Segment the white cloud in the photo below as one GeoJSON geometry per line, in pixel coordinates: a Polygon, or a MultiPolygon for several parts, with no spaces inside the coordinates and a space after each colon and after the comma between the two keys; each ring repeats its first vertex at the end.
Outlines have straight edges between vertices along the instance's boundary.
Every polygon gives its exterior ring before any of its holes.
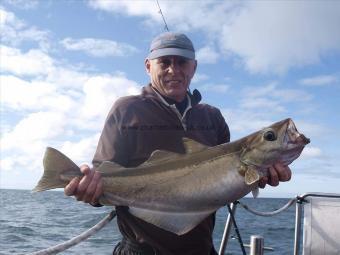
{"type": "Polygon", "coordinates": [[[321,156],[322,156],[322,152],[320,148],[316,147],[307,146],[303,151],[301,156],[302,156],[303,159],[313,158],[317,158],[321,156]]]}
{"type": "Polygon", "coordinates": [[[152,1],[116,1],[96,0],[90,0],[89,2],[89,6],[95,9],[105,10],[107,11],[119,13],[123,13],[128,15],[137,16],[150,16],[155,18],[159,16],[158,12],[158,8],[156,3],[152,1]]]}
{"type": "Polygon", "coordinates": [[[38,5],[38,0],[28,0],[30,1],[24,0],[6,0],[4,1],[11,5],[16,7],[17,8],[28,10],[29,9],[33,9],[37,7],[38,5]]]}
{"type": "MultiPolygon", "coordinates": [[[[9,26],[7,25],[14,27],[12,28],[20,29],[25,26],[24,22],[16,18],[16,17],[14,14],[14,13],[7,11],[2,7],[0,5],[0,22],[1,26],[9,26]]],[[[2,33],[4,33],[3,31],[2,33]]]]}
{"type": "Polygon", "coordinates": [[[321,123],[302,122],[298,122],[297,125],[299,132],[301,132],[305,134],[310,138],[312,138],[312,143],[313,141],[313,137],[323,137],[327,139],[327,137],[324,137],[324,134],[331,133],[332,131],[332,127],[329,126],[321,123]]]}
{"type": "Polygon", "coordinates": [[[33,26],[30,26],[23,21],[16,17],[15,14],[6,10],[0,6],[0,22],[1,28],[0,32],[1,38],[1,42],[8,45],[12,46],[16,46],[20,45],[24,41],[37,42],[40,48],[45,49],[49,49],[49,32],[37,29],[33,26]]]}
{"type": "Polygon", "coordinates": [[[196,72],[192,80],[191,79],[191,83],[200,83],[198,82],[204,81],[210,78],[209,77],[209,76],[205,74],[198,73],[196,72]]]}
{"type": "MultiPolygon", "coordinates": [[[[113,76],[105,74],[90,77],[82,86],[83,90],[70,90],[76,93],[76,98],[68,93],[65,87],[57,88],[54,83],[49,83],[44,80],[38,81],[26,81],[14,76],[3,76],[2,79],[12,85],[5,88],[2,100],[3,106],[13,110],[12,115],[21,118],[18,122],[11,124],[1,136],[1,144],[2,164],[6,170],[12,171],[23,168],[30,171],[41,171],[41,160],[46,146],[52,146],[60,149],[79,163],[91,160],[98,140],[98,133],[101,129],[105,118],[111,106],[118,97],[139,93],[140,88],[136,83],[123,76],[113,76]]],[[[71,81],[73,76],[68,76],[71,81]]]]}
{"type": "Polygon", "coordinates": [[[83,85],[83,89],[76,96],[65,94],[65,88],[58,89],[52,84],[45,81],[25,81],[13,76],[6,76],[2,77],[12,85],[5,88],[2,100],[3,106],[13,110],[12,115],[19,113],[21,119],[17,122],[10,125],[0,137],[3,170],[12,171],[25,168],[26,171],[41,171],[41,161],[46,146],[52,146],[60,149],[78,163],[91,160],[98,140],[98,136],[110,107],[118,97],[139,93],[140,88],[136,83],[122,76],[113,76],[102,74],[90,78],[83,85]]]}
{"type": "Polygon", "coordinates": [[[250,101],[254,99],[255,98],[270,98],[278,102],[299,102],[308,101],[312,99],[312,96],[307,92],[302,90],[294,89],[290,89],[282,88],[279,84],[275,82],[268,83],[270,84],[259,86],[252,86],[246,87],[242,90],[243,100],[250,101]]]}
{"type": "Polygon", "coordinates": [[[253,1],[236,16],[231,24],[224,24],[222,31],[222,36],[221,45],[225,51],[234,53],[242,58],[247,68],[252,72],[275,73],[282,73],[293,67],[316,63],[319,61],[321,56],[326,52],[334,50],[340,51],[340,32],[338,25],[340,22],[340,3],[336,1],[331,1],[323,2],[315,1],[307,3],[303,1],[253,1]]]}
{"type": "Polygon", "coordinates": [[[334,75],[319,75],[321,76],[316,76],[308,78],[301,79],[299,82],[300,84],[308,86],[322,86],[332,84],[337,82],[338,81],[338,77],[334,75]]]}
{"type": "MultiPolygon", "coordinates": [[[[241,91],[232,89],[232,87],[228,93],[233,99],[232,105],[234,105],[232,109],[223,109],[222,112],[225,118],[230,125],[231,133],[239,137],[267,126],[281,119],[287,118],[287,113],[291,114],[290,107],[293,105],[298,108],[299,104],[303,104],[305,106],[311,100],[311,96],[307,93],[301,90],[293,89],[285,89],[276,82],[272,82],[265,85],[244,87],[241,91]]],[[[307,125],[307,122],[302,124],[307,125]]]]}
{"type": "Polygon", "coordinates": [[[1,45],[0,44],[1,58],[1,67],[2,71],[6,71],[18,75],[45,75],[50,72],[53,66],[54,62],[52,58],[48,55],[42,51],[38,49],[30,49],[27,53],[22,53],[21,50],[14,48],[1,45]]]}
{"type": "MultiPolygon", "coordinates": [[[[255,72],[281,74],[292,68],[318,63],[323,55],[332,52],[340,52],[340,31],[338,25],[340,21],[340,2],[336,1],[249,1],[245,2],[223,1],[178,1],[175,5],[169,1],[162,1],[160,4],[168,24],[171,30],[184,31],[201,30],[209,44],[217,44],[224,54],[241,60],[249,71],[255,72]],[[191,15],[187,15],[189,9],[191,15]]],[[[94,8],[127,15],[145,17],[147,23],[154,29],[155,22],[162,26],[162,20],[157,10],[157,6],[152,2],[92,0],[89,5],[94,8]]]]}
{"type": "MultiPolygon", "coordinates": [[[[110,75],[103,73],[85,73],[83,67],[76,67],[64,62],[58,61],[40,48],[30,49],[25,52],[17,48],[1,45],[1,69],[3,73],[0,77],[1,81],[1,113],[10,113],[6,119],[6,124],[1,123],[1,169],[13,174],[20,173],[19,169],[25,169],[25,171],[40,172],[42,168],[41,160],[46,146],[61,148],[75,160],[82,161],[88,161],[92,158],[98,139],[98,133],[101,129],[105,118],[111,106],[118,97],[133,94],[139,93],[140,88],[137,83],[127,78],[122,74],[110,75]]],[[[8,16],[15,19],[14,15],[8,16]]]]}
{"type": "Polygon", "coordinates": [[[280,104],[281,103],[276,100],[275,100],[268,98],[256,98],[248,99],[250,98],[245,98],[240,102],[240,106],[243,108],[248,109],[258,109],[275,112],[284,112],[286,111],[285,107],[280,104]]]}
{"type": "Polygon", "coordinates": [[[4,158],[0,159],[0,167],[1,171],[8,171],[12,169],[14,165],[14,164],[13,160],[12,160],[8,158],[2,159],[4,158]]]}
{"type": "Polygon", "coordinates": [[[41,147],[45,140],[50,140],[54,138],[60,134],[64,132],[66,123],[64,114],[57,112],[41,112],[37,112],[29,114],[17,123],[13,130],[3,136],[1,140],[1,146],[3,151],[13,150],[17,152],[23,152],[27,154],[33,153],[40,150],[41,147]]]}
{"type": "Polygon", "coordinates": [[[198,50],[196,54],[198,62],[198,63],[209,64],[214,64],[217,62],[219,55],[213,47],[207,46],[198,50]]]}
{"type": "Polygon", "coordinates": [[[58,64],[57,66],[53,66],[53,68],[47,73],[46,77],[43,77],[43,80],[49,83],[53,84],[60,89],[65,89],[65,93],[69,95],[73,95],[77,97],[80,97],[79,91],[81,91],[84,84],[90,77],[90,75],[82,70],[70,65],[64,64],[58,64]]]}
{"type": "Polygon", "coordinates": [[[199,86],[199,90],[204,91],[219,93],[225,93],[229,90],[230,86],[226,84],[212,84],[208,83],[201,86],[199,86]]]}
{"type": "MultiPolygon", "coordinates": [[[[216,38],[220,37],[215,33],[221,30],[221,23],[229,22],[234,15],[232,12],[243,4],[230,1],[218,2],[211,0],[207,0],[203,1],[177,1],[175,5],[170,1],[160,1],[160,6],[170,29],[170,30],[185,31],[195,30],[199,29],[204,31],[209,37],[216,38]],[[188,10],[190,10],[190,15],[188,15],[188,10]]],[[[95,9],[104,10],[109,12],[122,14],[130,16],[138,16],[146,18],[146,22],[153,31],[160,31],[159,27],[164,27],[163,21],[156,2],[150,1],[117,1],[95,0],[91,0],[88,5],[95,9]],[[158,25],[157,29],[155,29],[155,21],[158,25]]]]}
{"type": "Polygon", "coordinates": [[[83,119],[89,119],[98,117],[102,118],[105,117],[113,103],[118,97],[134,94],[138,94],[140,90],[139,85],[135,82],[126,78],[127,77],[121,76],[99,75],[90,78],[84,85],[84,103],[81,110],[83,119]]]}
{"type": "Polygon", "coordinates": [[[73,160],[75,163],[80,164],[85,163],[89,165],[91,165],[91,161],[95,151],[100,136],[100,132],[90,136],[80,140],[80,141],[75,142],[67,141],[62,144],[60,148],[60,151],[73,160]]]}
{"type": "Polygon", "coordinates": [[[13,76],[7,76],[3,75],[5,76],[0,76],[1,84],[1,100],[4,107],[20,111],[36,110],[45,109],[45,110],[50,109],[61,111],[67,111],[74,107],[74,102],[69,96],[59,93],[54,85],[50,83],[38,81],[28,82],[17,77],[13,76]]]}
{"type": "Polygon", "coordinates": [[[92,56],[97,57],[121,56],[125,56],[130,55],[137,51],[136,47],[123,43],[119,43],[114,41],[102,39],[85,38],[79,39],[66,38],[61,41],[61,43],[66,49],[74,51],[82,51],[92,56]]]}
{"type": "Polygon", "coordinates": [[[244,136],[249,134],[250,132],[254,132],[260,129],[268,126],[274,122],[272,116],[268,116],[267,110],[259,110],[255,111],[242,109],[232,108],[234,109],[220,109],[225,119],[228,124],[231,131],[232,138],[230,139],[233,141],[244,136]]]}

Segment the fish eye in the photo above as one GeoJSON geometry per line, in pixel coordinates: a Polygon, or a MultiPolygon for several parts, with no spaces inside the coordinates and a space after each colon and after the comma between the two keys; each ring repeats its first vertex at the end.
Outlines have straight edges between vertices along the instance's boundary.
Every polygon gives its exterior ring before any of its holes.
{"type": "Polygon", "coordinates": [[[270,141],[275,141],[277,139],[276,134],[272,131],[266,131],[263,136],[265,140],[270,141]]]}

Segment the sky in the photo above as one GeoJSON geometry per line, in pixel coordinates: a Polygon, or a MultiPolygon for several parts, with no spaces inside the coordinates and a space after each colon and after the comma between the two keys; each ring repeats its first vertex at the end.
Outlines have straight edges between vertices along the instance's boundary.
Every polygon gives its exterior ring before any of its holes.
{"type": "MultiPolygon", "coordinates": [[[[45,148],[51,146],[63,152],[78,164],[91,162],[106,115],[117,98],[138,93],[149,80],[144,67],[144,60],[148,53],[151,40],[165,29],[156,1],[67,0],[1,0],[0,5],[0,24],[1,42],[0,49],[1,143],[0,188],[23,189],[32,189],[42,174],[42,160],[45,148]]],[[[219,107],[230,128],[231,140],[235,140],[275,122],[289,117],[293,119],[299,131],[312,140],[302,154],[291,166],[293,176],[291,181],[274,188],[267,187],[259,192],[262,197],[290,197],[307,192],[340,192],[340,1],[170,1],[158,0],[170,31],[183,32],[194,42],[198,64],[198,68],[190,86],[201,91],[203,102],[219,107]]]]}

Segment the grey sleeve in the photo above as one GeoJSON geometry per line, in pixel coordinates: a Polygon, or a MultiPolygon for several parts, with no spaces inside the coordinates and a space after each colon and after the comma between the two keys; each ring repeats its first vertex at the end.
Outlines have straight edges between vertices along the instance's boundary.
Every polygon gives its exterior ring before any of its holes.
{"type": "Polygon", "coordinates": [[[230,142],[230,131],[228,126],[220,110],[218,110],[217,119],[218,117],[218,143],[220,144],[230,142]]]}

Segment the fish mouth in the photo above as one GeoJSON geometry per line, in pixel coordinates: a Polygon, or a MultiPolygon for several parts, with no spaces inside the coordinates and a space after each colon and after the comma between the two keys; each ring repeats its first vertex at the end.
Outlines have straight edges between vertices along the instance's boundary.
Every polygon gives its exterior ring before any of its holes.
{"type": "Polygon", "coordinates": [[[298,132],[298,131],[294,123],[290,118],[288,121],[288,125],[286,131],[284,139],[284,143],[287,145],[288,149],[299,147],[303,147],[302,148],[306,145],[310,143],[310,139],[308,138],[303,134],[298,132]]]}
{"type": "Polygon", "coordinates": [[[306,145],[310,143],[310,139],[308,138],[303,134],[298,132],[298,131],[294,123],[291,119],[289,119],[286,131],[283,142],[284,145],[285,143],[285,147],[284,151],[281,156],[281,160],[280,161],[287,165],[288,165],[300,156],[305,146],[306,145]]]}

